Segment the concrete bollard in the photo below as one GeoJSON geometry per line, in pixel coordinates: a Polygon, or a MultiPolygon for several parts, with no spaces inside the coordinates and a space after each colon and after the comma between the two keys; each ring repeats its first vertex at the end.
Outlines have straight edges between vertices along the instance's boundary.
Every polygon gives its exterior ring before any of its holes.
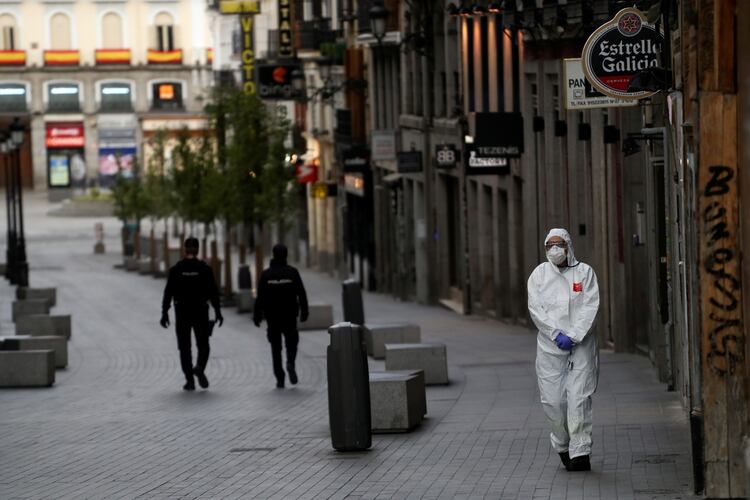
{"type": "Polygon", "coordinates": [[[368,355],[372,356],[375,359],[383,359],[385,356],[385,344],[408,343],[419,343],[421,339],[421,330],[419,325],[408,323],[395,323],[391,324],[376,324],[366,325],[366,339],[368,355]]]}
{"type": "Polygon", "coordinates": [[[0,351],[0,387],[47,387],[53,385],[55,381],[55,353],[51,350],[11,351],[0,351]]]}
{"type": "Polygon", "coordinates": [[[253,312],[254,308],[254,304],[255,300],[252,293],[252,290],[246,289],[242,289],[236,292],[235,297],[237,304],[238,312],[240,313],[253,312]]]}
{"type": "Polygon", "coordinates": [[[124,265],[126,270],[131,272],[133,271],[137,271],[138,269],[138,259],[137,259],[133,256],[124,256],[124,265]]]}
{"type": "Polygon", "coordinates": [[[68,363],[68,358],[67,339],[60,336],[26,336],[4,337],[1,349],[7,351],[54,350],[55,368],[65,368],[68,363]]]}
{"type": "Polygon", "coordinates": [[[138,273],[144,275],[151,274],[151,260],[148,256],[140,259],[137,263],[138,267],[138,273]]]}
{"type": "Polygon", "coordinates": [[[333,315],[333,307],[329,304],[314,303],[309,305],[309,316],[306,322],[298,322],[298,330],[325,330],[334,324],[333,315]]]}
{"type": "Polygon", "coordinates": [[[387,371],[400,370],[424,370],[426,385],[448,384],[448,378],[446,345],[442,343],[406,343],[404,344],[385,344],[385,366],[387,371]]]}
{"type": "Polygon", "coordinates": [[[61,336],[67,339],[71,339],[72,327],[71,315],[54,315],[40,314],[34,315],[24,316],[18,319],[15,324],[15,335],[45,336],[61,336]]]}
{"type": "Polygon", "coordinates": [[[14,323],[21,317],[38,314],[48,314],[50,310],[50,306],[48,300],[44,299],[32,299],[26,300],[14,301],[12,305],[12,319],[14,323]]]}
{"type": "Polygon", "coordinates": [[[18,287],[16,293],[16,298],[20,300],[36,300],[43,299],[49,302],[50,307],[54,307],[56,304],[56,288],[52,287],[50,288],[40,288],[18,287]]]}

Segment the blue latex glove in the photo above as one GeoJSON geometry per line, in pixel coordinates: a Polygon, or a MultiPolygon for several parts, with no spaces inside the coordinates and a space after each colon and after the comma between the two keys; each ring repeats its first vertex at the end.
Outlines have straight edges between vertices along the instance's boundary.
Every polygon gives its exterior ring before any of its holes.
{"type": "Polygon", "coordinates": [[[555,342],[561,350],[569,351],[575,346],[575,342],[571,338],[566,335],[564,331],[560,330],[556,330],[559,332],[555,338],[555,342]]]}

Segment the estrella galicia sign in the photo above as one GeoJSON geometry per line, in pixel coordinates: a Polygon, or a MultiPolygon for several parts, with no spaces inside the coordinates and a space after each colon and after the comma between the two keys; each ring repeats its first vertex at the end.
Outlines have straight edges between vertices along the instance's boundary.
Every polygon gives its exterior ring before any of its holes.
{"type": "Polygon", "coordinates": [[[641,99],[656,93],[653,91],[628,92],[628,86],[633,77],[640,72],[659,65],[665,35],[653,25],[649,23],[642,12],[634,8],[627,8],[618,12],[613,19],[596,30],[585,43],[581,57],[585,76],[598,91],[611,97],[630,99],[641,99]]]}

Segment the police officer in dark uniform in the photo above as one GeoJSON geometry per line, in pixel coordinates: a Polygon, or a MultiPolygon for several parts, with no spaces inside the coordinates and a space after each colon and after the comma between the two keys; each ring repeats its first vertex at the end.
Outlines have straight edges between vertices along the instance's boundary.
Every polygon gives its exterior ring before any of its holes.
{"type": "Polygon", "coordinates": [[[170,325],[168,311],[173,298],[175,305],[175,316],[176,330],[181,366],[186,378],[185,390],[190,391],[195,389],[194,375],[203,389],[208,388],[209,384],[205,372],[210,350],[209,341],[210,329],[208,311],[208,301],[213,306],[218,327],[223,324],[223,318],[221,314],[218,289],[210,266],[198,259],[199,243],[195,237],[185,239],[184,248],[185,257],[170,269],[163,297],[162,308],[161,326],[166,328],[170,325]],[[198,353],[195,367],[192,366],[191,339],[191,329],[195,334],[198,353]]]}
{"type": "Polygon", "coordinates": [[[278,244],[273,247],[273,256],[268,269],[264,270],[260,278],[254,310],[253,321],[258,328],[265,317],[267,323],[267,337],[272,349],[273,366],[278,388],[284,388],[285,374],[282,364],[282,336],[283,336],[287,354],[287,362],[286,366],[290,382],[295,385],[298,381],[295,366],[295,361],[299,339],[297,327],[297,315],[303,323],[307,320],[309,313],[306,292],[299,273],[295,268],[287,264],[287,249],[284,245],[278,244]]]}

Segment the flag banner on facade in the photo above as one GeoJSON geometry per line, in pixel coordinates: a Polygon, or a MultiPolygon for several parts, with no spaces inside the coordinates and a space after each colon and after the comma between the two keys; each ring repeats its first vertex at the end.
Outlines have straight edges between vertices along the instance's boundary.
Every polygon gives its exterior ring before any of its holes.
{"type": "Polygon", "coordinates": [[[207,48],[206,51],[206,60],[208,64],[212,64],[213,60],[214,53],[213,48],[207,48]]]}
{"type": "Polygon", "coordinates": [[[97,49],[95,52],[95,56],[96,64],[129,64],[131,59],[131,51],[128,49],[97,49]]]}
{"type": "Polygon", "coordinates": [[[80,61],[80,55],[78,50],[46,50],[44,53],[44,61],[45,65],[79,65],[80,61]]]}
{"type": "Polygon", "coordinates": [[[17,50],[4,50],[0,52],[0,65],[25,65],[26,61],[26,55],[25,51],[17,50]]]}
{"type": "Polygon", "coordinates": [[[182,61],[182,50],[162,51],[148,49],[147,60],[149,64],[180,64],[182,61]]]}

